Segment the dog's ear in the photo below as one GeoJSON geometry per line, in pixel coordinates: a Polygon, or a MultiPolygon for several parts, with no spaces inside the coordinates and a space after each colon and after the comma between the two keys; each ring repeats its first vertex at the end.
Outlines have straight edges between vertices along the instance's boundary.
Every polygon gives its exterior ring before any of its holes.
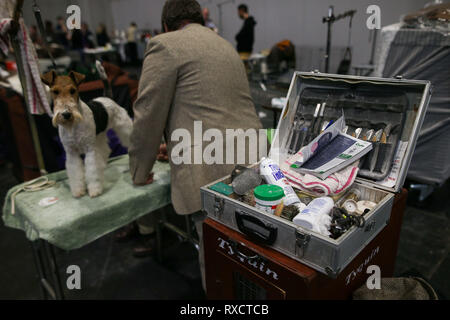
{"type": "Polygon", "coordinates": [[[74,81],[77,86],[85,79],[85,75],[82,74],[74,71],[70,71],[69,73],[69,77],[74,81]]]}
{"type": "Polygon", "coordinates": [[[48,72],[42,75],[41,74],[41,79],[43,83],[51,87],[53,85],[57,75],[56,76],[56,72],[53,70],[52,70],[48,72]]]}

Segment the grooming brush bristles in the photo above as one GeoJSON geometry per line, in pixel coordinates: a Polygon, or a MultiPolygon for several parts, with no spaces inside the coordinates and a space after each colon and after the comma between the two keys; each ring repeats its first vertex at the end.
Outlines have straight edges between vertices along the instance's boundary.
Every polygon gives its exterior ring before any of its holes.
{"type": "Polygon", "coordinates": [[[253,207],[254,205],[255,207],[256,203],[254,195],[253,190],[250,190],[242,196],[241,197],[241,201],[253,207]]]}
{"type": "Polygon", "coordinates": [[[295,216],[299,213],[299,209],[295,205],[291,205],[289,206],[285,206],[281,214],[281,217],[286,219],[290,221],[292,221],[295,216]]]}

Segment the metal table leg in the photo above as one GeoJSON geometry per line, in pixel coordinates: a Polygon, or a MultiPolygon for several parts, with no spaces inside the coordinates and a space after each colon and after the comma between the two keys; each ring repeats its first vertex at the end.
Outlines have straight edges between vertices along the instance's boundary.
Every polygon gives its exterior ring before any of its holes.
{"type": "Polygon", "coordinates": [[[185,221],[186,231],[171,223],[167,221],[165,213],[163,213],[160,218],[156,224],[156,251],[157,261],[161,263],[163,259],[162,250],[162,230],[165,228],[176,234],[184,240],[194,245],[194,247],[198,250],[199,246],[199,242],[192,234],[192,224],[191,217],[188,215],[185,216],[185,221]]]}
{"type": "Polygon", "coordinates": [[[57,301],[58,300],[63,300],[64,298],[63,290],[59,273],[58,267],[55,256],[54,249],[53,245],[52,245],[46,241],[43,241],[47,253],[48,263],[50,267],[50,272],[52,276],[55,289],[55,293],[57,301]]]}
{"type": "Polygon", "coordinates": [[[158,262],[161,263],[162,261],[162,225],[163,223],[161,219],[158,219],[158,220],[156,224],[156,257],[158,262]]]}
{"type": "Polygon", "coordinates": [[[39,279],[39,283],[43,300],[44,299],[48,299],[49,297],[55,300],[63,300],[64,296],[61,282],[54,252],[54,248],[51,244],[44,240],[39,239],[31,243],[35,265],[39,279]],[[48,279],[49,275],[51,276],[52,280],[48,279]]]}
{"type": "Polygon", "coordinates": [[[37,242],[30,242],[30,243],[32,250],[35,266],[37,273],[37,277],[39,282],[39,286],[41,293],[41,297],[44,301],[48,299],[48,295],[47,291],[43,285],[42,283],[42,279],[46,279],[44,264],[43,259],[41,253],[36,247],[38,244],[37,242]]]}

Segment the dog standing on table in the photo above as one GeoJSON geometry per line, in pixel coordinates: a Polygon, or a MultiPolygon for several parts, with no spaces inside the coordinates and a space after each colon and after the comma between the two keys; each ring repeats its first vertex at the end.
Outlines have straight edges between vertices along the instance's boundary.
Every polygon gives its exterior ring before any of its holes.
{"type": "Polygon", "coordinates": [[[106,97],[100,97],[85,103],[79,98],[78,87],[85,77],[79,73],[72,71],[67,75],[57,75],[55,71],[50,71],[41,77],[43,82],[50,87],[50,91],[53,102],[53,115],[52,122],[54,126],[58,128],[60,138],[66,152],[66,168],[72,195],[77,198],[84,196],[87,190],[90,197],[99,196],[103,191],[103,182],[104,172],[110,152],[106,133],[109,129],[113,129],[119,138],[123,146],[128,147],[132,126],[132,121],[125,110],[111,99],[106,97]],[[81,156],[84,155],[84,162],[81,156]]]}

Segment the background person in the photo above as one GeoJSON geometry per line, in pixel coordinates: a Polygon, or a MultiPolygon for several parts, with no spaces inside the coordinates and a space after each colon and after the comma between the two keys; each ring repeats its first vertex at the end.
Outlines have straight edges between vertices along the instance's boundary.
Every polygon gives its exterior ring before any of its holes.
{"type": "Polygon", "coordinates": [[[205,23],[205,27],[209,28],[218,34],[219,32],[219,31],[217,27],[210,17],[210,13],[208,8],[204,7],[206,8],[203,8],[202,12],[205,23]]]}
{"type": "Polygon", "coordinates": [[[94,42],[94,37],[92,32],[91,32],[87,23],[83,22],[81,25],[82,41],[84,49],[85,48],[93,48],[95,47],[94,42]]]}
{"type": "Polygon", "coordinates": [[[133,21],[128,28],[126,32],[127,41],[125,50],[128,62],[134,65],[137,64],[138,60],[137,41],[137,24],[133,21]]]}
{"type": "Polygon", "coordinates": [[[59,44],[61,44],[64,48],[68,49],[69,47],[69,33],[66,24],[66,22],[64,18],[58,15],[57,19],[56,30],[56,34],[59,44]]]}
{"type": "Polygon", "coordinates": [[[250,56],[253,50],[254,38],[254,30],[256,23],[255,19],[251,16],[249,14],[247,5],[241,4],[238,8],[238,14],[241,19],[245,21],[241,29],[235,38],[237,42],[237,50],[241,55],[246,55],[250,56]]]}
{"type": "Polygon", "coordinates": [[[97,45],[101,47],[107,46],[105,45],[110,42],[110,38],[109,37],[106,29],[106,25],[103,23],[101,23],[97,29],[96,35],[97,45]]]}

